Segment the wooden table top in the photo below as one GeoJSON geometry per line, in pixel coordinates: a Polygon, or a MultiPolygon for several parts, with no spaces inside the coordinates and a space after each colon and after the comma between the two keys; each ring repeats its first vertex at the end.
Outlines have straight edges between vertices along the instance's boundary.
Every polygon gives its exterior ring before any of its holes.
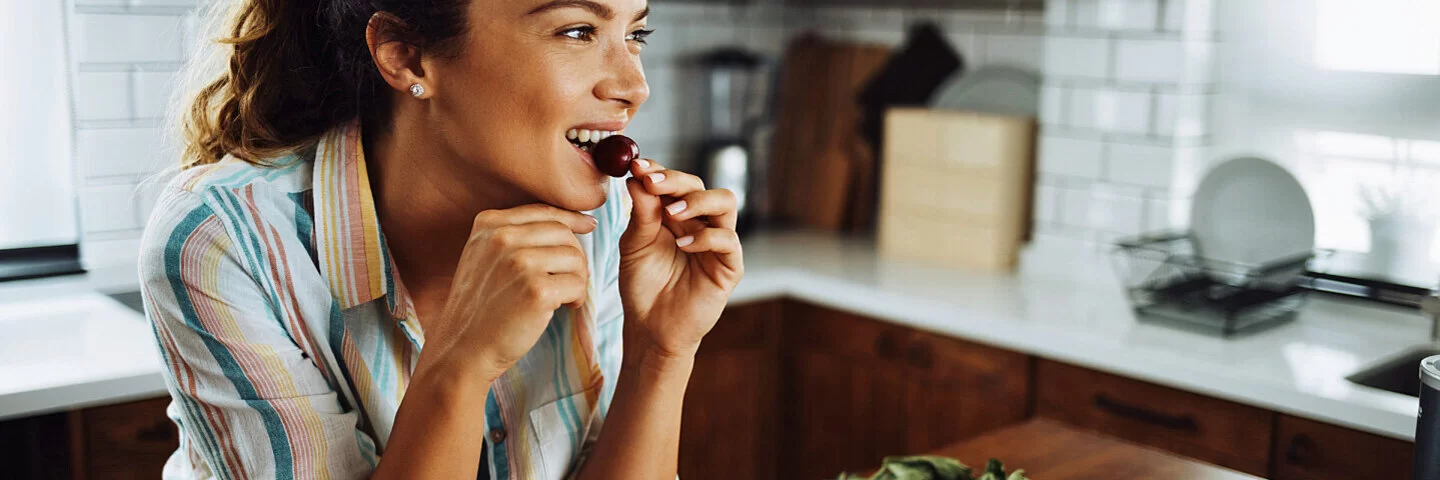
{"type": "Polygon", "coordinates": [[[1028,477],[1036,480],[1097,479],[1117,480],[1130,479],[1243,480],[1253,480],[1257,477],[1122,441],[1082,431],[1054,421],[1037,419],[942,448],[930,453],[955,458],[973,468],[983,468],[988,459],[995,458],[1004,462],[1007,473],[1022,468],[1028,477]]]}

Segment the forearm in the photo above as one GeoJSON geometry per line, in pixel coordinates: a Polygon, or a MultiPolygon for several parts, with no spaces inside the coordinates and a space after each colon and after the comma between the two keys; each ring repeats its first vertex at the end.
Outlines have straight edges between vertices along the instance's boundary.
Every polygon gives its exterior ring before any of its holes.
{"type": "Polygon", "coordinates": [[[594,480],[619,478],[636,479],[673,480],[676,476],[683,398],[693,366],[693,355],[660,355],[646,345],[633,343],[627,337],[624,361],[610,409],[607,414],[601,434],[577,476],[578,480],[594,480]]]}
{"type": "Polygon", "coordinates": [[[475,478],[485,435],[476,433],[485,431],[484,404],[494,378],[499,376],[460,367],[434,365],[421,355],[421,362],[416,368],[396,416],[395,424],[382,459],[371,479],[475,478]]]}

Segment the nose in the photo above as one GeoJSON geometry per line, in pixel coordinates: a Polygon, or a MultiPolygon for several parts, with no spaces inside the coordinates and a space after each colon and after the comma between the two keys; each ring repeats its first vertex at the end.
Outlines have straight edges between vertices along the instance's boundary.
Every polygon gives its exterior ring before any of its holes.
{"type": "Polygon", "coordinates": [[[631,52],[627,46],[622,44],[616,48],[609,49],[603,68],[607,71],[603,79],[595,86],[595,95],[602,100],[615,102],[628,109],[637,107],[645,102],[649,94],[649,90],[639,56],[631,52]]]}

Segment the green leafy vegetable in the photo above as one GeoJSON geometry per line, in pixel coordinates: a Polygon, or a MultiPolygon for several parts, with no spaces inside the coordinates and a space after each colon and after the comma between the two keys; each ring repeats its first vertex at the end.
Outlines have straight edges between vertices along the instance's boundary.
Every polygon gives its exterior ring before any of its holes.
{"type": "Polygon", "coordinates": [[[869,477],[846,473],[842,473],[837,480],[1030,480],[1024,474],[1024,470],[1017,470],[1007,475],[1000,461],[992,458],[988,461],[984,470],[977,478],[973,469],[952,458],[937,456],[894,456],[885,458],[880,469],[873,475],[869,477]]]}

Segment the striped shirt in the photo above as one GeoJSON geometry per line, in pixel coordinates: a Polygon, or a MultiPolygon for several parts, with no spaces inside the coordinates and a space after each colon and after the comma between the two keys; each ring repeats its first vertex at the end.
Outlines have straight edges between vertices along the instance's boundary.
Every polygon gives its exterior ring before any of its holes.
{"type": "MultiPolygon", "coordinates": [[[[184,170],[167,184],[149,221],[142,243],[141,276],[146,311],[165,362],[165,380],[173,400],[167,412],[179,428],[181,443],[164,468],[165,478],[363,478],[369,475],[382,457],[425,336],[386,246],[362,154],[358,121],[328,131],[314,146],[257,167],[229,157],[218,163],[184,170]]],[[[628,222],[630,200],[622,179],[610,179],[606,204],[590,213],[600,221],[594,232],[577,236],[591,263],[589,297],[582,308],[559,308],[536,346],[492,385],[484,409],[486,466],[490,479],[559,479],[570,475],[594,442],[613,394],[620,367],[622,312],[618,290],[618,239],[628,222]]]]}

